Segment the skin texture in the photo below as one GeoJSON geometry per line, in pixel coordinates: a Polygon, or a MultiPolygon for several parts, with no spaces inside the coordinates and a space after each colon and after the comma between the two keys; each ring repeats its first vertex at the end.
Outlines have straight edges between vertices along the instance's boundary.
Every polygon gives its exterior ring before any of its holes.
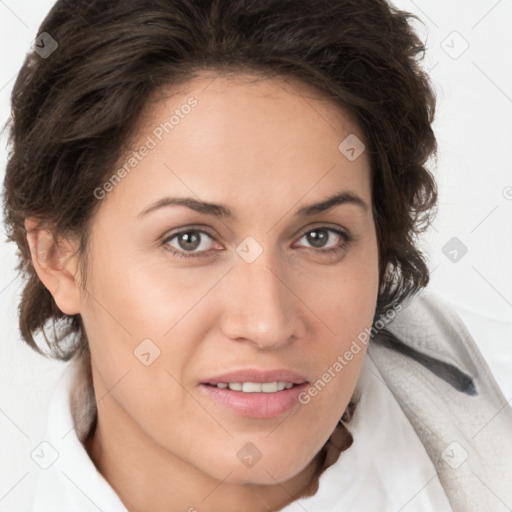
{"type": "Polygon", "coordinates": [[[350,115],[301,83],[276,78],[264,79],[249,75],[199,76],[176,91],[168,91],[149,102],[132,147],[138,150],[158,126],[193,96],[198,103],[106,196],[93,223],[86,290],[81,290],[74,243],[63,241],[57,248],[31,218],[26,221],[35,269],[63,312],[82,315],[90,345],[95,393],[99,401],[97,427],[88,444],[90,455],[130,511],[276,511],[306,491],[318,473],[318,453],[333,431],[353,393],[366,351],[362,350],[306,405],[297,403],[292,410],[270,419],[245,418],[206,397],[199,383],[210,376],[245,368],[271,369],[286,368],[302,374],[312,384],[346,351],[360,332],[371,326],[378,293],[378,250],[371,204],[370,162],[366,151],[351,162],[337,147],[351,133],[364,142],[364,135],[350,115]],[[140,212],[164,196],[185,197],[226,205],[235,218],[215,218],[181,206],[163,207],[139,218],[140,212]],[[294,217],[298,208],[322,201],[343,189],[357,195],[369,206],[366,210],[350,202],[311,216],[294,217]],[[194,252],[203,256],[183,258],[167,249],[186,252],[186,243],[171,234],[192,228],[206,231],[194,252]],[[133,353],[145,338],[152,340],[161,354],[147,367],[133,353]],[[253,237],[264,251],[250,264],[235,251],[247,237],[253,237]],[[305,234],[325,226],[350,232],[354,240],[348,244],[331,230],[323,245],[305,234]],[[261,452],[261,459],[249,468],[236,455],[250,441],[261,452]],[[332,255],[321,251],[336,246],[344,246],[332,255]]]}

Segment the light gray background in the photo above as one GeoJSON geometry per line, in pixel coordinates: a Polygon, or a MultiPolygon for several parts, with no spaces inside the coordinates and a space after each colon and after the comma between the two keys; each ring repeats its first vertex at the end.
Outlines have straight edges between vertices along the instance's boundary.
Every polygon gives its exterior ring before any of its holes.
{"type": "MultiPolygon", "coordinates": [[[[511,370],[512,320],[512,165],[510,155],[512,143],[512,16],[512,0],[399,0],[394,4],[419,16],[427,26],[416,25],[427,45],[427,55],[423,65],[429,72],[438,95],[438,109],[434,128],[439,142],[439,160],[435,172],[440,190],[439,213],[433,227],[423,238],[422,246],[428,255],[432,272],[431,287],[454,304],[479,345],[507,398],[512,398],[511,370]],[[456,236],[469,250],[456,264],[443,254],[443,247],[456,236]]],[[[49,395],[65,364],[43,359],[21,343],[17,328],[17,307],[21,284],[14,271],[16,263],[14,247],[4,243],[4,229],[1,225],[0,321],[2,327],[0,369],[0,511],[16,512],[18,500],[29,491],[39,469],[30,458],[30,453],[43,439],[49,395]]],[[[9,117],[9,97],[15,77],[44,17],[54,2],[45,0],[0,0],[0,123],[9,117]]],[[[6,134],[1,138],[0,167],[3,176],[6,158],[6,134]]]]}

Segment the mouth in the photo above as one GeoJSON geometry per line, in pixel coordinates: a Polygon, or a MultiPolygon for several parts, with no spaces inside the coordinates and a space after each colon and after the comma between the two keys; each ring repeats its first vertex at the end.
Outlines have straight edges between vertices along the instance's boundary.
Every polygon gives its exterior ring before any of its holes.
{"type": "Polygon", "coordinates": [[[225,382],[217,383],[216,385],[210,384],[205,384],[220,389],[228,389],[232,391],[239,391],[245,393],[275,393],[300,385],[289,382],[275,381],[273,382],[267,382],[263,383],[253,382],[247,382],[237,383],[231,382],[227,383],[225,382]]]}
{"type": "Polygon", "coordinates": [[[235,413],[240,416],[263,419],[276,417],[299,405],[298,396],[308,387],[309,383],[302,375],[286,370],[265,371],[251,370],[244,370],[210,378],[199,384],[200,388],[207,398],[223,408],[235,413]]]}

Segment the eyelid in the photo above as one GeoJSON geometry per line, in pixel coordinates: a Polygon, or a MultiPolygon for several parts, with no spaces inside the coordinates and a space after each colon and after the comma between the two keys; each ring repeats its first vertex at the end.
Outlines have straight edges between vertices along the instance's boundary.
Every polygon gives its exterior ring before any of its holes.
{"type": "Polygon", "coordinates": [[[356,239],[349,230],[337,224],[332,224],[323,222],[325,223],[316,223],[312,226],[308,226],[308,227],[299,231],[299,235],[295,238],[299,239],[311,231],[323,229],[335,232],[340,235],[345,236],[349,239],[356,239]]]}
{"type": "Polygon", "coordinates": [[[334,233],[338,236],[343,240],[343,244],[332,247],[323,248],[307,247],[305,248],[320,254],[344,250],[349,245],[356,240],[355,238],[348,230],[342,229],[338,226],[334,227],[324,224],[319,226],[309,228],[302,232],[302,234],[297,238],[297,242],[298,241],[309,233],[316,230],[322,230],[334,233]]]}
{"type": "Polygon", "coordinates": [[[209,254],[211,250],[195,252],[186,251],[174,248],[168,248],[167,244],[173,239],[184,233],[191,232],[195,232],[200,233],[209,237],[215,242],[217,238],[212,233],[208,232],[205,228],[196,226],[188,226],[183,228],[179,228],[173,232],[167,233],[163,235],[161,244],[165,247],[163,248],[170,251],[174,253],[185,254],[184,258],[185,257],[204,256],[209,254]]]}

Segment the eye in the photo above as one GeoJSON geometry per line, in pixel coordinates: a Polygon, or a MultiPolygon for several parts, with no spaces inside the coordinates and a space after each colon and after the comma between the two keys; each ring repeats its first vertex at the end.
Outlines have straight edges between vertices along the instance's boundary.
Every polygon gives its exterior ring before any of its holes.
{"type": "MultiPolygon", "coordinates": [[[[173,234],[164,239],[162,243],[165,249],[169,251],[176,257],[183,258],[207,256],[212,247],[214,239],[212,235],[202,230],[189,228],[173,234]]],[[[351,235],[340,230],[325,226],[307,230],[298,241],[305,239],[306,243],[311,245],[313,249],[318,249],[314,252],[322,254],[333,254],[343,251],[349,244],[353,240],[351,235]]]]}
{"type": "Polygon", "coordinates": [[[208,252],[211,248],[213,237],[207,233],[207,232],[195,229],[189,229],[189,230],[178,232],[166,238],[163,242],[164,246],[176,256],[185,257],[201,256],[203,252],[208,252]]]}
{"type": "Polygon", "coordinates": [[[337,229],[324,226],[310,230],[303,234],[299,241],[304,239],[306,243],[311,244],[314,249],[321,249],[316,252],[331,253],[343,250],[347,245],[351,242],[352,238],[349,234],[337,229]]]}

